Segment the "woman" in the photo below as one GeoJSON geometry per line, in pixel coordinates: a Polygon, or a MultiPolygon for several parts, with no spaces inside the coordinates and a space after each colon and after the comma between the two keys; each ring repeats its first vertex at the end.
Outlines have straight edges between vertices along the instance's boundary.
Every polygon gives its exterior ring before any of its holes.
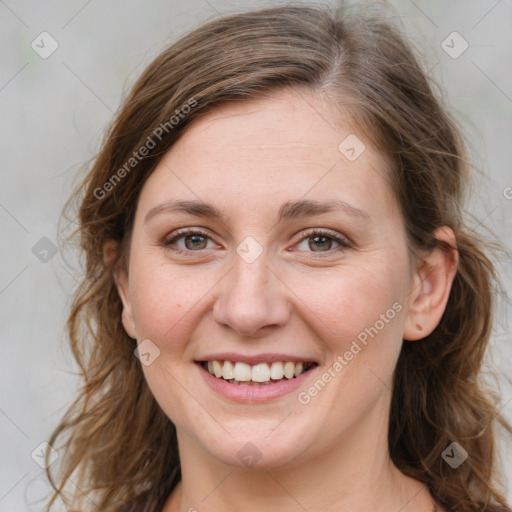
{"type": "Polygon", "coordinates": [[[478,379],[491,328],[494,270],[480,240],[466,228],[461,210],[468,173],[461,137],[432,91],[408,46],[387,21],[314,8],[288,6],[235,15],[213,21],[191,32],[157,57],[137,81],[115,120],[92,169],[78,191],[81,244],[88,268],[69,317],[70,344],[83,371],[84,388],[49,441],[53,446],[65,433],[64,460],[53,486],[70,510],[135,511],[299,510],[446,511],[511,511],[495,482],[493,419],[509,429],[478,379]]]}

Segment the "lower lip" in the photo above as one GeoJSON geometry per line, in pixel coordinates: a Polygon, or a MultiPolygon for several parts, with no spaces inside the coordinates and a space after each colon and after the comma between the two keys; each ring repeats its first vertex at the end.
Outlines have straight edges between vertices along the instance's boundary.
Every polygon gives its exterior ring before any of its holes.
{"type": "Polygon", "coordinates": [[[216,392],[224,397],[237,402],[250,403],[265,403],[277,399],[290,393],[298,389],[319,367],[317,366],[303,373],[298,377],[288,380],[284,379],[273,384],[263,385],[245,385],[231,384],[222,378],[218,378],[212,375],[203,367],[201,363],[196,363],[203,378],[208,385],[216,392]]]}

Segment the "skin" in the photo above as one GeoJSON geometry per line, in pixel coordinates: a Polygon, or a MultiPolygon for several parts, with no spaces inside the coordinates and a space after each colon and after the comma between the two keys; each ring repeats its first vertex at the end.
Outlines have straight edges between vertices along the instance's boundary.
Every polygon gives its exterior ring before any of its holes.
{"type": "MultiPolygon", "coordinates": [[[[162,160],[144,185],[137,204],[128,270],[117,272],[118,289],[123,302],[123,325],[130,336],[140,342],[150,338],[161,354],[143,370],[153,395],[177,428],[183,479],[167,501],[163,512],[185,511],[240,510],[321,511],[325,510],[431,512],[433,501],[424,485],[403,475],[391,463],[387,447],[387,428],[393,371],[404,339],[414,342],[429,334],[440,323],[457,265],[456,255],[433,250],[412,268],[409,259],[403,220],[386,178],[385,160],[360,133],[356,133],[367,149],[354,161],[347,160],[337,147],[354,129],[333,118],[333,109],[317,94],[284,90],[262,99],[224,105],[194,122],[162,160]],[[218,395],[205,384],[194,361],[208,354],[229,351],[247,354],[282,352],[318,361],[317,378],[348,350],[360,332],[372,325],[396,303],[403,307],[308,404],[301,404],[296,395],[312,386],[310,380],[297,391],[265,404],[239,404],[218,395]],[[283,202],[297,200],[342,200],[366,213],[367,219],[342,212],[321,213],[277,223],[277,213],[283,202]],[[143,222],[150,209],[170,199],[201,200],[215,205],[225,215],[222,221],[179,212],[162,212],[143,222]],[[198,249],[188,240],[189,255],[181,255],[171,248],[185,248],[186,237],[165,246],[179,227],[205,230],[209,236],[198,249]],[[350,241],[350,247],[338,251],[339,244],[329,238],[316,246],[308,228],[327,228],[350,241]],[[235,250],[250,235],[264,250],[255,261],[248,263],[235,250]],[[236,455],[248,442],[256,446],[261,458],[255,466],[247,467],[236,455]]],[[[435,235],[456,247],[452,231],[443,227],[435,235]]],[[[105,255],[115,253],[115,246],[106,244],[105,255]]]]}

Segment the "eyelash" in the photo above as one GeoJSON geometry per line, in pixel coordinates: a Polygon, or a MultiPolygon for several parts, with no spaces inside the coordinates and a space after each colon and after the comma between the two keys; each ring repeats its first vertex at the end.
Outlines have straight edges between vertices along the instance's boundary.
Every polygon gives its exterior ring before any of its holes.
{"type": "MultiPolygon", "coordinates": [[[[293,240],[295,244],[318,235],[330,238],[339,244],[339,247],[327,251],[311,252],[311,258],[320,258],[331,255],[336,252],[346,250],[352,248],[352,244],[347,238],[341,237],[331,230],[322,228],[312,228],[312,229],[294,238],[293,240]]],[[[185,228],[176,231],[174,235],[168,240],[164,241],[163,245],[167,248],[175,252],[185,255],[198,255],[196,254],[207,249],[204,249],[195,251],[176,248],[177,247],[171,248],[171,245],[181,238],[187,235],[199,235],[211,239],[213,238],[208,233],[204,231],[185,228]]]]}

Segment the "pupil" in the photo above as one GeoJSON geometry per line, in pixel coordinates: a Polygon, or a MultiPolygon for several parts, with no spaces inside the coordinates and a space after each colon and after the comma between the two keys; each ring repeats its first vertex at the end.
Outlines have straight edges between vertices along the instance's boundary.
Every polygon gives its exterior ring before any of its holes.
{"type": "Polygon", "coordinates": [[[205,248],[204,247],[200,247],[201,242],[203,242],[204,244],[205,237],[204,237],[200,235],[191,235],[187,237],[186,236],[185,242],[187,249],[201,248],[205,248]],[[192,241],[191,245],[187,242],[192,241]]]}
{"type": "Polygon", "coordinates": [[[328,237],[324,236],[316,236],[312,238],[312,239],[315,245],[309,244],[309,247],[314,251],[318,251],[319,248],[329,249],[330,247],[330,242],[332,242],[328,237]],[[325,245],[327,240],[327,245],[325,245]],[[320,245],[317,244],[318,241],[320,245]],[[323,248],[322,244],[324,244],[323,248]]]}

